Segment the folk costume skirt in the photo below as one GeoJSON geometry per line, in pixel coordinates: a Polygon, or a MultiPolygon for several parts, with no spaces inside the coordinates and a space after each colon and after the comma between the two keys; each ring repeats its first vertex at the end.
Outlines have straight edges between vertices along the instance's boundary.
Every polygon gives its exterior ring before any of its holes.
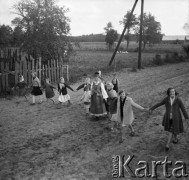
{"type": "Polygon", "coordinates": [[[62,103],[67,102],[69,99],[70,101],[70,97],[69,94],[63,95],[62,96],[62,92],[59,96],[58,101],[62,103]]]}
{"type": "Polygon", "coordinates": [[[102,95],[97,95],[95,92],[91,97],[91,104],[90,111],[91,115],[98,116],[102,116],[106,114],[107,114],[104,100],[102,95]]]}
{"type": "Polygon", "coordinates": [[[31,92],[32,95],[37,96],[42,95],[43,94],[39,86],[34,86],[32,91],[31,92]]]}

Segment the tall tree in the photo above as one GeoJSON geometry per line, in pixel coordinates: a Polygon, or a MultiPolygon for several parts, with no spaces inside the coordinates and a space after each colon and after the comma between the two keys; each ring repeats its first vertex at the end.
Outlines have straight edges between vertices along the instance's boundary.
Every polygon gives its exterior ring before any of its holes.
{"type": "Polygon", "coordinates": [[[12,36],[12,46],[16,46],[20,47],[21,46],[23,41],[24,41],[24,32],[21,27],[17,26],[16,26],[13,31],[12,36]]]}
{"type": "Polygon", "coordinates": [[[131,37],[131,33],[129,32],[134,31],[134,29],[139,22],[137,20],[136,14],[132,14],[130,21],[131,22],[128,22],[128,20],[131,14],[131,13],[130,9],[124,16],[122,21],[119,21],[121,22],[119,23],[124,25],[124,27],[129,23],[129,26],[127,30],[127,34],[123,37],[127,40],[127,49],[128,51],[129,44],[131,37]]]}
{"type": "Polygon", "coordinates": [[[117,39],[118,38],[118,34],[116,30],[114,30],[111,22],[110,21],[104,29],[106,31],[105,42],[107,43],[109,51],[111,48],[112,50],[112,47],[114,43],[117,39]]]}
{"type": "Polygon", "coordinates": [[[0,27],[0,47],[4,47],[11,46],[12,34],[13,31],[11,27],[10,26],[2,25],[0,27]]]}
{"type": "MultiPolygon", "coordinates": [[[[160,22],[158,22],[156,21],[154,16],[150,13],[148,14],[144,13],[143,16],[143,33],[142,38],[143,44],[143,48],[144,50],[147,43],[152,44],[160,43],[162,40],[163,34],[161,32],[161,26],[160,22]]],[[[136,34],[139,35],[139,27],[138,25],[135,29],[136,34]]],[[[140,21],[140,15],[138,18],[138,21],[140,21]]]]}
{"type": "Polygon", "coordinates": [[[64,52],[68,50],[70,46],[69,45],[69,41],[67,37],[68,33],[69,35],[70,28],[69,24],[70,20],[65,14],[69,11],[63,7],[59,7],[55,4],[55,0],[22,0],[14,5],[15,12],[18,16],[11,23],[16,26],[21,27],[25,34],[24,40],[22,46],[27,52],[31,53],[35,52],[36,55],[42,57],[43,61],[54,58],[57,58],[61,56],[64,57],[64,52]]]}

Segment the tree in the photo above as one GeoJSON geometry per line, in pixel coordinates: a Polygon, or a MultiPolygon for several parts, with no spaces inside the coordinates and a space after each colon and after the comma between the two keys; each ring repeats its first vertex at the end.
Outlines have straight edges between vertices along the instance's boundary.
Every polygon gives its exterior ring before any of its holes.
{"type": "MultiPolygon", "coordinates": [[[[162,40],[163,34],[161,34],[161,26],[160,22],[158,22],[156,21],[154,16],[152,16],[149,12],[148,16],[146,13],[144,13],[143,18],[143,31],[142,38],[143,44],[143,48],[144,50],[147,43],[148,43],[152,45],[153,44],[160,43],[162,40]]],[[[140,29],[138,25],[135,29],[136,34],[139,36],[139,29],[140,29]]],[[[138,18],[138,23],[140,20],[140,15],[138,18]]]]}
{"type": "Polygon", "coordinates": [[[122,22],[121,20],[120,23],[124,25],[124,27],[129,23],[129,27],[128,26],[127,33],[124,37],[127,41],[127,51],[128,49],[131,36],[130,31],[134,31],[134,29],[138,23],[137,19],[136,14],[132,14],[131,19],[130,17],[130,22],[129,22],[128,21],[129,18],[131,14],[131,11],[130,10],[128,11],[127,12],[123,18],[122,22]]]}
{"type": "Polygon", "coordinates": [[[114,30],[111,22],[109,22],[105,28],[104,28],[106,32],[105,41],[107,43],[109,51],[111,48],[112,50],[112,47],[114,43],[117,39],[118,38],[118,34],[116,30],[114,30]]]}
{"type": "Polygon", "coordinates": [[[13,30],[12,29],[10,26],[3,25],[1,26],[0,27],[0,47],[6,47],[11,45],[12,35],[13,30]]]}
{"type": "Polygon", "coordinates": [[[63,7],[59,7],[55,4],[55,0],[22,0],[14,5],[15,12],[18,16],[12,22],[12,24],[21,28],[24,32],[24,40],[22,44],[22,48],[33,55],[33,51],[37,57],[41,57],[43,61],[50,59],[55,59],[59,57],[64,57],[64,52],[70,47],[69,40],[67,36],[70,30],[69,24],[70,20],[65,14],[69,11],[63,7]]]}
{"type": "Polygon", "coordinates": [[[16,46],[20,47],[21,46],[23,41],[24,41],[24,32],[21,27],[17,26],[16,26],[13,31],[12,36],[12,46],[16,46]]]}

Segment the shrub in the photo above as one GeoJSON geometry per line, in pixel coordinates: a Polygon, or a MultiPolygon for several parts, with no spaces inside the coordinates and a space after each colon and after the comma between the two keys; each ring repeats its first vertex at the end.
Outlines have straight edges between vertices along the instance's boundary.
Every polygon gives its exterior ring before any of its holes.
{"type": "Polygon", "coordinates": [[[188,59],[189,59],[189,43],[185,44],[182,46],[182,47],[188,59]]]}
{"type": "Polygon", "coordinates": [[[153,63],[157,65],[163,65],[164,62],[163,59],[162,59],[160,54],[156,54],[155,57],[154,59],[153,57],[153,63]]]}

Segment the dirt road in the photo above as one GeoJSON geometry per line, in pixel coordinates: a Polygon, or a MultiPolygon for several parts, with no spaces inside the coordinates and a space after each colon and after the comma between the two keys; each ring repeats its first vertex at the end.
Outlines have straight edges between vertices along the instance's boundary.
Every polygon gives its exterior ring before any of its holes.
{"type": "MultiPolygon", "coordinates": [[[[14,98],[10,100],[0,98],[0,180],[14,179],[18,180],[25,179],[45,180],[49,179],[56,180],[77,179],[104,180],[108,180],[112,179],[112,155],[135,155],[135,160],[130,164],[133,169],[137,168],[137,164],[139,160],[148,161],[151,165],[151,161],[163,161],[166,155],[173,163],[172,169],[175,167],[174,162],[180,160],[184,161],[187,167],[189,174],[189,123],[184,122],[186,132],[179,136],[179,143],[175,145],[172,144],[169,152],[164,152],[167,134],[161,125],[164,107],[158,109],[151,115],[135,110],[135,115],[134,128],[138,136],[134,137],[130,137],[128,128],[125,132],[125,141],[121,144],[118,143],[118,133],[109,131],[107,121],[102,119],[98,121],[86,119],[83,105],[78,102],[82,94],[82,90],[78,92],[69,92],[72,103],[71,107],[64,106],[60,109],[51,103],[46,102],[32,106],[22,98],[14,98]]],[[[138,103],[143,106],[148,108],[165,97],[167,88],[170,87],[175,87],[184,103],[189,114],[189,62],[167,65],[163,66],[146,68],[137,72],[132,72],[127,68],[117,74],[121,84],[120,89],[125,89],[130,92],[130,96],[138,103]]],[[[165,179],[163,175],[162,168],[158,168],[158,179],[165,179]]],[[[71,86],[76,89],[80,83],[71,86]]],[[[110,80],[112,76],[106,76],[105,79],[110,80]]],[[[124,179],[133,179],[130,177],[125,177],[124,179]]],[[[58,96],[56,92],[56,100],[58,96]]]]}

